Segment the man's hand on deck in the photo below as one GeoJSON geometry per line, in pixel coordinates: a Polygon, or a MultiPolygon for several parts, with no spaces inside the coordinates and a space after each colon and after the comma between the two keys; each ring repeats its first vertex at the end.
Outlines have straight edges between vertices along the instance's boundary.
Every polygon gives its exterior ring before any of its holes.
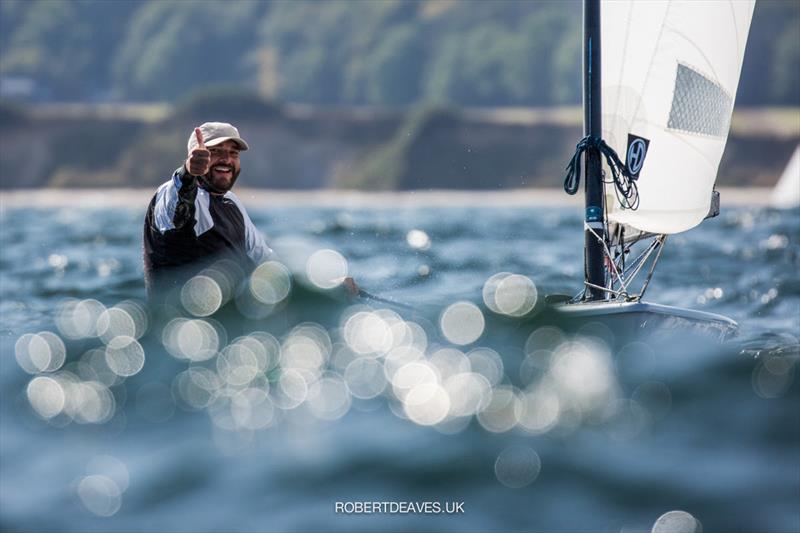
{"type": "Polygon", "coordinates": [[[360,289],[352,277],[347,277],[343,280],[342,284],[345,288],[347,292],[348,296],[358,296],[360,292],[360,289]]]}

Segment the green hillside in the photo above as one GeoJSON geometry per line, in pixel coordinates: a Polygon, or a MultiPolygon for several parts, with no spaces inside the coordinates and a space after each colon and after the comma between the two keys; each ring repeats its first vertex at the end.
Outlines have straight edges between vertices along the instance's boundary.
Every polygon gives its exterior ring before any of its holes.
{"type": "MultiPolygon", "coordinates": [[[[580,100],[580,36],[581,6],[580,1],[426,0],[228,1],[188,0],[0,0],[0,79],[5,80],[3,97],[13,97],[13,81],[27,88],[26,99],[53,101],[179,101],[202,86],[238,86],[277,101],[297,103],[397,106],[412,104],[463,106],[535,106],[577,104],[580,100]]],[[[755,11],[737,104],[744,105],[797,105],[800,101],[800,3],[796,0],[759,0],[755,11]]]]}

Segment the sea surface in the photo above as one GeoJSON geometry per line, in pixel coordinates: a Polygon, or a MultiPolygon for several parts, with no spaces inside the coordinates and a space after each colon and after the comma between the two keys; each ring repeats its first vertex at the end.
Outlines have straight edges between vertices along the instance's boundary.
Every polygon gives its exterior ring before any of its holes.
{"type": "Polygon", "coordinates": [[[310,204],[247,207],[279,258],[237,288],[222,267],[193,280],[168,307],[147,308],[142,278],[141,235],[145,204],[136,197],[124,206],[3,205],[0,215],[0,528],[4,531],[192,532],[243,531],[800,531],[800,211],[736,207],[686,233],[669,237],[645,300],[727,315],[740,325],[737,337],[718,348],[691,344],[666,351],[641,339],[619,346],[612,332],[590,328],[577,337],[531,320],[549,293],[577,294],[582,282],[582,225],[577,207],[485,207],[478,193],[469,205],[324,207],[310,204]],[[346,273],[374,298],[351,298],[335,283],[346,273]],[[512,342],[496,333],[511,327],[522,341],[512,342]]]}

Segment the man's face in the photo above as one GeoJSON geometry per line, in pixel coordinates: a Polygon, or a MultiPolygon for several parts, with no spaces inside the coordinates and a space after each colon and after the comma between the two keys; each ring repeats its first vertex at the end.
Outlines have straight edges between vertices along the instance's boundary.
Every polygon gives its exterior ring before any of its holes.
{"type": "Polygon", "coordinates": [[[229,140],[215,146],[208,147],[210,154],[210,170],[206,177],[207,182],[215,192],[224,193],[230,190],[233,186],[240,172],[240,160],[239,155],[240,151],[238,145],[233,141],[229,140]]]}

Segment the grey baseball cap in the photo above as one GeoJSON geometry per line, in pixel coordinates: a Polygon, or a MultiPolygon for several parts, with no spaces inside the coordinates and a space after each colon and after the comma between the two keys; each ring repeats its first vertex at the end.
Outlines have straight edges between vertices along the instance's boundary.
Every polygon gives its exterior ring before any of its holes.
{"type": "MultiPolygon", "coordinates": [[[[199,126],[205,146],[215,146],[229,140],[236,142],[240,150],[244,151],[248,149],[248,145],[241,137],[237,128],[228,123],[218,122],[207,122],[199,126]]],[[[189,153],[198,147],[196,136],[193,130],[187,143],[189,153]]]]}

